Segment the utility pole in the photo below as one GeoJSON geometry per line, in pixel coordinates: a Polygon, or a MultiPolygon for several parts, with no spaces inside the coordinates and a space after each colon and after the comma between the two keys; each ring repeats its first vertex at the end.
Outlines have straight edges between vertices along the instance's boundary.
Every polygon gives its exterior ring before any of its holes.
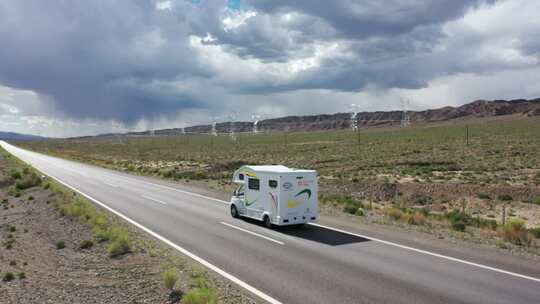
{"type": "Polygon", "coordinates": [[[502,225],[505,226],[506,220],[506,202],[503,203],[502,218],[502,225]]]}
{"type": "Polygon", "coordinates": [[[469,127],[467,124],[466,129],[466,145],[469,146],[469,127]]]}
{"type": "Polygon", "coordinates": [[[360,107],[361,106],[356,104],[352,104],[350,105],[352,110],[350,122],[353,133],[355,130],[357,134],[357,141],[359,148],[361,144],[360,125],[359,127],[358,116],[358,111],[360,107]]]}

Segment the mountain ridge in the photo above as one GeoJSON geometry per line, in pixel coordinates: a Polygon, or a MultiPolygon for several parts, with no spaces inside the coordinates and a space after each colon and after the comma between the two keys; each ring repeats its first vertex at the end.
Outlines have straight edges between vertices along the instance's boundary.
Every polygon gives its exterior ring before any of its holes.
{"type": "MultiPolygon", "coordinates": [[[[489,100],[477,100],[457,107],[449,106],[419,111],[407,111],[411,124],[439,122],[462,118],[480,118],[507,115],[540,116],[540,98],[535,99],[489,100]]],[[[335,129],[350,129],[352,113],[344,113],[309,115],[294,115],[260,120],[257,125],[258,132],[283,132],[306,131],[319,131],[335,129]]],[[[359,128],[395,126],[400,125],[403,117],[403,111],[375,111],[371,112],[358,112],[356,117],[359,128]]],[[[97,137],[124,135],[130,136],[161,135],[179,135],[184,133],[212,133],[212,124],[204,124],[180,128],[175,128],[117,134],[102,134],[97,137]]],[[[231,129],[234,133],[243,132],[252,132],[254,128],[254,122],[237,121],[229,122],[216,123],[215,129],[216,133],[230,133],[231,129]]]]}
{"type": "Polygon", "coordinates": [[[34,135],[25,134],[12,132],[6,132],[0,131],[0,140],[32,140],[45,139],[45,137],[38,136],[34,135]]]}

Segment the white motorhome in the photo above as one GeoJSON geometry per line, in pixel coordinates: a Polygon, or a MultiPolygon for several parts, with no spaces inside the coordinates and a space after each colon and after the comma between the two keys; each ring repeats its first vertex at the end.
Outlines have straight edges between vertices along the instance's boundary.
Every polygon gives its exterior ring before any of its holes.
{"type": "Polygon", "coordinates": [[[232,182],[240,184],[231,199],[231,216],[236,217],[247,217],[263,221],[266,227],[289,225],[297,225],[304,224],[310,221],[314,221],[319,217],[317,172],[313,170],[292,169],[281,165],[273,166],[248,166],[240,167],[234,174],[232,182]]]}

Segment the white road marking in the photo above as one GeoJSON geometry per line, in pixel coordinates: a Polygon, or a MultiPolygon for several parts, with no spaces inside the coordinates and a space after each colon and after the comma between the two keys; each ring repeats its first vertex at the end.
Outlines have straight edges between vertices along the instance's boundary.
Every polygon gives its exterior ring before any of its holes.
{"type": "Polygon", "coordinates": [[[111,187],[118,188],[119,188],[119,186],[115,184],[109,183],[110,182],[103,181],[103,183],[111,187]]]}
{"type": "MultiPolygon", "coordinates": [[[[60,183],[76,192],[125,220],[177,250],[178,251],[184,254],[227,279],[252,293],[271,304],[283,304],[281,302],[241,280],[233,275],[226,272],[217,266],[212,264],[200,257],[192,253],[186,249],[176,244],[164,237],[151,230],[105,204],[87,194],[64,182],[60,179],[42,169],[35,168],[38,170],[59,182],[60,183]]],[[[3,145],[5,143],[0,141],[3,145]]]]}
{"type": "Polygon", "coordinates": [[[314,223],[307,223],[310,225],[327,229],[367,239],[385,244],[420,253],[464,264],[509,275],[533,281],[540,282],[540,279],[533,277],[520,274],[489,266],[468,261],[432,252],[416,248],[387,241],[380,239],[371,237],[366,235],[358,234],[336,228],[331,227],[318,224],[314,223]]]}
{"type": "MultiPolygon", "coordinates": [[[[313,223],[307,223],[310,225],[316,226],[355,236],[361,237],[388,245],[397,247],[432,256],[472,266],[520,278],[529,280],[540,283],[540,279],[533,277],[501,269],[456,258],[416,248],[395,243],[388,241],[350,232],[336,228],[313,223]]],[[[133,180],[158,187],[175,191],[193,196],[199,197],[229,205],[230,203],[225,201],[210,197],[162,185],[135,179],[133,180]]],[[[22,149],[12,146],[4,142],[1,142],[18,150],[27,151],[22,149]]],[[[45,172],[46,171],[41,170],[44,173],[54,178],[55,177],[45,172]]],[[[33,152],[34,153],[41,156],[41,154],[33,152]]],[[[133,179],[132,178],[123,177],[127,179],[133,179]]],[[[270,302],[274,304],[279,302],[270,302]]]]}
{"type": "Polygon", "coordinates": [[[219,222],[224,225],[247,233],[253,235],[267,240],[278,244],[280,245],[284,245],[285,243],[271,238],[254,232],[248,230],[240,227],[234,226],[234,225],[223,222],[219,222]]]}
{"type": "Polygon", "coordinates": [[[174,191],[193,196],[206,199],[209,200],[215,201],[220,203],[229,205],[230,203],[229,202],[218,199],[211,197],[191,192],[186,191],[171,187],[154,183],[144,181],[137,179],[133,179],[134,181],[154,186],[174,191]]]}
{"type": "Polygon", "coordinates": [[[155,202],[165,205],[169,204],[165,202],[151,197],[144,195],[142,195],[142,197],[155,202]]]}

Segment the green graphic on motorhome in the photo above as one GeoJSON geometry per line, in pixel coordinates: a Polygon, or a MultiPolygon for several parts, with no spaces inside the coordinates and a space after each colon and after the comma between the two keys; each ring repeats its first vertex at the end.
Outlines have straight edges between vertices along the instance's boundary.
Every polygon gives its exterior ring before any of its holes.
{"type": "Polygon", "coordinates": [[[308,195],[308,198],[311,198],[312,193],[310,189],[305,189],[299,192],[299,193],[294,196],[297,197],[305,193],[309,194],[308,195]]]}
{"type": "Polygon", "coordinates": [[[246,203],[245,204],[246,206],[250,206],[254,204],[258,199],[256,199],[251,202],[248,201],[246,197],[246,203]]]}
{"type": "MultiPolygon", "coordinates": [[[[300,201],[301,200],[289,200],[287,203],[287,207],[290,209],[295,208],[305,202],[304,200],[300,201]]],[[[311,190],[306,188],[295,195],[295,197],[298,197],[302,195],[302,194],[306,194],[308,195],[308,199],[310,199],[312,194],[311,190]]]]}

